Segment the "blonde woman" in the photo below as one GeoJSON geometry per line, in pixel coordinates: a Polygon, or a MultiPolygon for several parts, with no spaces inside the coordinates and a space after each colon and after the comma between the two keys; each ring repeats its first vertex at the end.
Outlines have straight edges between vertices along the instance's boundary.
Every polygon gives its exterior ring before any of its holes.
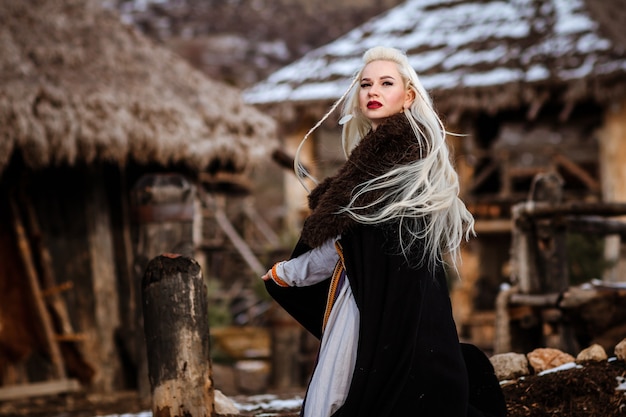
{"type": "MultiPolygon", "coordinates": [[[[459,343],[453,318],[445,275],[444,259],[456,261],[461,243],[473,233],[473,218],[459,198],[458,177],[451,163],[445,139],[445,130],[415,72],[402,52],[394,48],[376,47],[364,53],[363,64],[347,92],[311,130],[302,141],[342,102],[342,143],[347,160],[337,173],[317,185],[309,194],[310,215],[305,221],[299,242],[290,260],[278,262],[262,277],[270,294],[306,328],[321,340],[318,360],[309,384],[301,413],[303,417],[424,416],[500,416],[506,414],[503,397],[488,360],[478,349],[459,343]]],[[[295,173],[300,177],[306,175],[296,156],[295,173]]]]}

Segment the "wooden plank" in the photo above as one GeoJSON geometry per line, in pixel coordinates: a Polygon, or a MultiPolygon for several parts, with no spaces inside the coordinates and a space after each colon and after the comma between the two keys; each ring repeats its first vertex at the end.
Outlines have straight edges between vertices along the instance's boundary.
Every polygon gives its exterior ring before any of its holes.
{"type": "Polygon", "coordinates": [[[85,190],[85,213],[89,255],[92,271],[91,283],[94,300],[93,311],[95,322],[95,328],[91,329],[84,328],[83,331],[89,335],[83,342],[84,346],[83,351],[90,362],[97,365],[98,369],[92,382],[92,386],[105,392],[114,390],[117,376],[121,373],[122,366],[117,355],[117,348],[115,340],[115,334],[121,323],[119,313],[119,299],[113,245],[113,237],[110,212],[110,206],[106,193],[106,180],[101,166],[95,165],[88,170],[88,183],[92,185],[85,190]]]}
{"type": "Polygon", "coordinates": [[[56,395],[61,393],[76,392],[80,392],[82,388],[79,382],[75,379],[59,379],[61,380],[56,380],[19,385],[0,387],[0,401],[13,400],[25,398],[52,395],[56,395]]]}

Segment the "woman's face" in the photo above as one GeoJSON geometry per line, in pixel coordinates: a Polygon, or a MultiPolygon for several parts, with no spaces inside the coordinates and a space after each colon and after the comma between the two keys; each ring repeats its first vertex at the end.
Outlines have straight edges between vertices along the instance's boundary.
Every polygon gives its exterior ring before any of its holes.
{"type": "Polygon", "coordinates": [[[400,112],[411,105],[414,99],[414,92],[410,89],[405,88],[404,82],[399,72],[395,62],[389,61],[377,60],[369,63],[364,67],[360,81],[359,98],[359,107],[362,114],[370,120],[374,131],[385,118],[400,112]]]}

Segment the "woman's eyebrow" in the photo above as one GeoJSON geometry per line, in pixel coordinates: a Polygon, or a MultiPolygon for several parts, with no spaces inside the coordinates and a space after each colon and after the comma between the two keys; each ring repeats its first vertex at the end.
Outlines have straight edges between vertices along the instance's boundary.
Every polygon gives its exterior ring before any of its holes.
{"type": "MultiPolygon", "coordinates": [[[[390,79],[395,80],[395,78],[393,76],[389,75],[384,75],[378,78],[382,80],[385,79],[390,79]]],[[[371,78],[370,78],[365,77],[360,80],[362,81],[371,81],[371,78]]]]}

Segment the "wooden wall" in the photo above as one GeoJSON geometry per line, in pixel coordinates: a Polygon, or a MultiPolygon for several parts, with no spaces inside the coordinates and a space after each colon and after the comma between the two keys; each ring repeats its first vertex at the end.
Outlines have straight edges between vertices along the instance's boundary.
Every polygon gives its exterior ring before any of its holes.
{"type": "Polygon", "coordinates": [[[12,370],[20,376],[5,383],[24,383],[49,380],[59,376],[50,364],[51,347],[41,336],[45,321],[36,309],[29,308],[27,313],[17,313],[14,309],[36,302],[39,296],[27,284],[25,268],[31,269],[43,294],[42,298],[51,323],[52,337],[61,353],[63,376],[79,380],[86,389],[104,393],[129,387],[129,383],[124,380],[118,334],[121,326],[118,265],[113,231],[124,226],[112,222],[112,209],[108,196],[111,186],[115,193],[120,193],[119,174],[111,184],[102,166],[73,168],[59,167],[36,171],[21,169],[19,175],[2,177],[1,199],[14,201],[24,227],[26,241],[22,245],[13,230],[16,218],[10,211],[1,210],[0,242],[4,245],[0,255],[0,288],[8,288],[7,294],[14,294],[0,310],[0,321],[12,320],[29,334],[20,356],[8,355],[0,350],[0,361],[8,361],[12,370]],[[30,259],[24,256],[24,248],[30,252],[30,259]]]}

